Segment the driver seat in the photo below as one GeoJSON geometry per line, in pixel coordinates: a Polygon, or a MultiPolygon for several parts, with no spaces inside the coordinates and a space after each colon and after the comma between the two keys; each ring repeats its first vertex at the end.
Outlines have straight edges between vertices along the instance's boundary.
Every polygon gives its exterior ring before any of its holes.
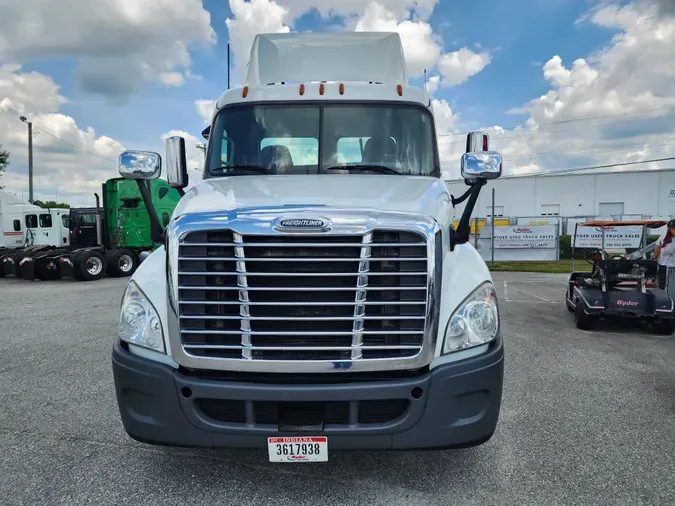
{"type": "Polygon", "coordinates": [[[293,160],[289,149],[287,146],[279,145],[270,145],[264,147],[260,152],[259,158],[261,166],[268,168],[275,173],[282,174],[287,172],[294,167],[293,160]]]}
{"type": "Polygon", "coordinates": [[[376,137],[372,137],[367,140],[364,146],[362,158],[362,163],[370,163],[374,164],[381,163],[392,163],[396,162],[397,154],[397,149],[395,141],[390,137],[381,135],[376,137]]]}

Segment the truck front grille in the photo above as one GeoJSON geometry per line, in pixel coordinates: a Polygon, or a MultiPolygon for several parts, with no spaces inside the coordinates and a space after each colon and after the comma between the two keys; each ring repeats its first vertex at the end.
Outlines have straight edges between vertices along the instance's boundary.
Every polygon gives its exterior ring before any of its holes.
{"type": "Polygon", "coordinates": [[[421,352],[425,330],[428,282],[427,247],[424,236],[415,232],[378,230],[362,235],[289,236],[243,235],[227,229],[189,232],[180,243],[178,254],[178,304],[182,345],[187,354],[200,357],[258,360],[324,360],[335,361],[413,357],[421,352]]]}

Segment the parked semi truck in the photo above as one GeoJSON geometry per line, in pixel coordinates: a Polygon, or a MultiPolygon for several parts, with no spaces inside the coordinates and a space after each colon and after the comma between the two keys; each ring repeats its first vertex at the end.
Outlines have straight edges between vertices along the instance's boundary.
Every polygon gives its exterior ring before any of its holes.
{"type": "MultiPolygon", "coordinates": [[[[134,440],[161,445],[268,448],[269,460],[287,462],[327,461],[329,450],[455,448],[482,444],[490,439],[498,422],[502,393],[504,351],[495,288],[486,264],[468,241],[471,213],[484,183],[502,174],[502,156],[489,150],[487,134],[470,133],[460,167],[468,189],[461,197],[451,196],[442,176],[430,97],[421,89],[408,85],[400,37],[396,33],[260,34],[254,40],[245,86],[224,92],[217,101],[210,127],[203,132],[208,141],[202,182],[185,192],[166,228],[147,200],[157,247],[132,275],[122,299],[118,338],[113,342],[112,361],[117,399],[124,428],[134,440]],[[456,230],[453,226],[455,204],[468,200],[456,230]]],[[[158,153],[129,151],[120,155],[120,174],[136,181],[147,199],[147,183],[160,175],[162,162],[158,153]]],[[[184,138],[167,139],[166,172],[170,184],[183,192],[187,182],[184,138]]]]}
{"type": "MultiPolygon", "coordinates": [[[[102,203],[99,195],[95,194],[97,206],[89,208],[70,208],[65,216],[67,245],[63,247],[43,244],[9,252],[0,257],[4,275],[12,274],[27,280],[37,279],[51,280],[69,276],[84,281],[96,280],[104,276],[119,277],[132,275],[140,263],[140,253],[150,251],[156,247],[151,238],[149,215],[136,183],[122,178],[111,178],[102,185],[102,203]]],[[[152,181],[150,192],[153,209],[158,212],[166,225],[180,197],[179,192],[163,180],[152,181]]]]}

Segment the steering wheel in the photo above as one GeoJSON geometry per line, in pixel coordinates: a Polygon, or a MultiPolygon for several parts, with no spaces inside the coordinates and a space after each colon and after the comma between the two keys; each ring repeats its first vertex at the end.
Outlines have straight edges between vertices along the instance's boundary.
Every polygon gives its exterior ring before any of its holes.
{"type": "Polygon", "coordinates": [[[607,254],[604,250],[595,248],[596,249],[590,249],[585,251],[584,256],[584,260],[591,265],[595,265],[598,261],[603,260],[608,258],[607,254]]]}

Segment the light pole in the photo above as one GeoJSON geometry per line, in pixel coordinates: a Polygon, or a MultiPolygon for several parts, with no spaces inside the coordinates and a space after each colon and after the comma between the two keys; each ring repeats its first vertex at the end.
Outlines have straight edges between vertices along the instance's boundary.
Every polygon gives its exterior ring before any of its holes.
{"type": "Polygon", "coordinates": [[[28,121],[25,116],[21,116],[20,120],[28,125],[28,149],[29,181],[29,203],[33,204],[33,146],[32,139],[33,141],[32,128],[32,122],[28,121]]]}

